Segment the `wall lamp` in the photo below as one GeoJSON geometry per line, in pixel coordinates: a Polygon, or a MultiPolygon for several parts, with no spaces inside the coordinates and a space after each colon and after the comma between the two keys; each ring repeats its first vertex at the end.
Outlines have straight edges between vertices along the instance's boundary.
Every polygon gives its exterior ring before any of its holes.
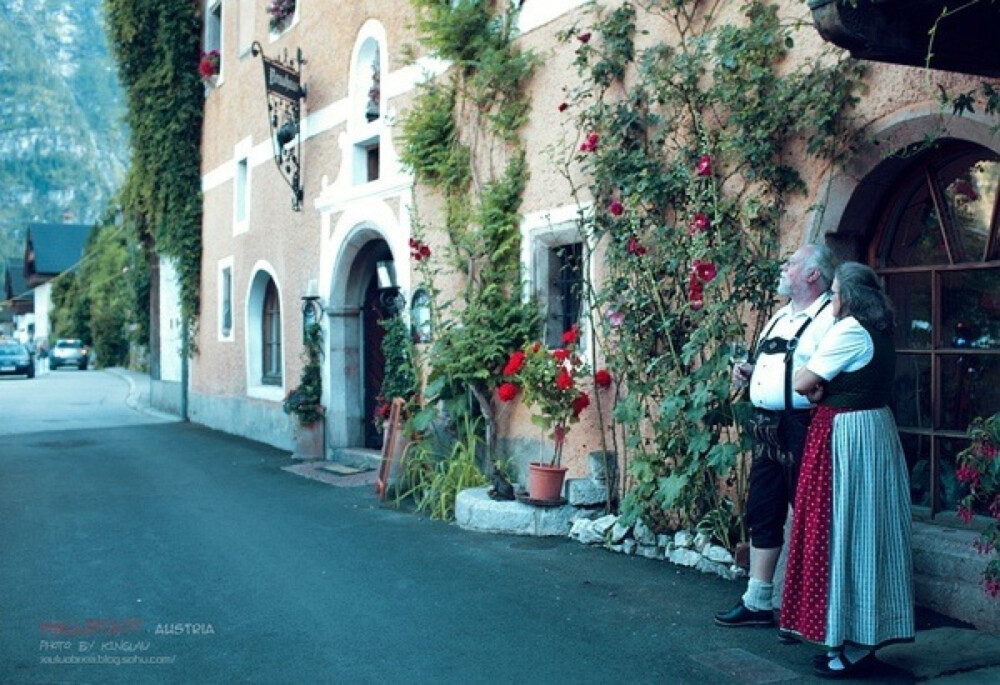
{"type": "Polygon", "coordinates": [[[405,304],[405,299],[400,292],[393,259],[376,261],[376,273],[378,288],[380,292],[380,302],[382,306],[390,316],[399,315],[405,304]]]}
{"type": "Polygon", "coordinates": [[[303,331],[304,341],[308,343],[308,332],[311,326],[319,323],[323,310],[321,299],[318,292],[316,279],[311,279],[308,283],[306,292],[302,297],[303,331]]]}

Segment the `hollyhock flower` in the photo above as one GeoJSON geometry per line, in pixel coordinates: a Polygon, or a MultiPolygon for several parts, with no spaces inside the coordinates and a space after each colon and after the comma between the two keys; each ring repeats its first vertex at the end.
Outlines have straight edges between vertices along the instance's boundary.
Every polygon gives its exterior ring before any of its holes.
{"type": "Polygon", "coordinates": [[[959,482],[969,484],[974,487],[979,485],[981,475],[978,469],[970,465],[968,465],[959,467],[956,471],[956,477],[959,482]]]}
{"type": "Polygon", "coordinates": [[[569,105],[565,102],[561,102],[558,106],[558,111],[560,112],[564,112],[568,109],[569,105]]]}
{"type": "Polygon", "coordinates": [[[523,368],[526,356],[524,350],[517,350],[512,354],[503,370],[503,376],[510,376],[514,375],[523,368]]]}
{"type": "Polygon", "coordinates": [[[705,213],[699,212],[694,215],[689,224],[688,229],[688,234],[690,238],[699,233],[707,230],[712,226],[709,218],[705,213]]]}
{"type": "Polygon", "coordinates": [[[577,38],[580,42],[585,44],[589,42],[592,36],[591,32],[585,32],[577,35],[577,38]]]}
{"type": "Polygon", "coordinates": [[[569,351],[563,348],[558,349],[554,350],[553,349],[552,354],[555,360],[561,362],[565,361],[569,356],[569,351]]]}
{"type": "Polygon", "coordinates": [[[989,578],[984,581],[984,588],[987,594],[992,598],[996,598],[1000,593],[1000,579],[994,578],[989,578]]]}
{"type": "Polygon", "coordinates": [[[571,374],[563,368],[559,373],[556,379],[556,386],[561,390],[567,390],[573,386],[573,380],[571,374]]]}
{"type": "Polygon", "coordinates": [[[579,327],[575,324],[562,334],[562,339],[565,345],[573,345],[578,341],[579,337],[579,327]]]}
{"type": "Polygon", "coordinates": [[[575,417],[579,417],[583,410],[587,408],[590,404],[590,397],[585,393],[581,393],[575,397],[572,404],[573,410],[573,414],[575,417]]]}
{"type": "Polygon", "coordinates": [[[625,317],[624,313],[622,311],[612,308],[608,308],[606,312],[606,316],[610,325],[614,328],[617,328],[623,325],[625,317]]]}
{"type": "Polygon", "coordinates": [[[641,244],[635,236],[631,236],[628,242],[627,251],[634,256],[640,257],[646,254],[647,248],[641,244]]]}
{"type": "Polygon", "coordinates": [[[696,175],[702,177],[710,176],[712,173],[712,156],[705,154],[700,157],[695,167],[696,175]]]}
{"type": "Polygon", "coordinates": [[[504,402],[509,402],[515,398],[519,390],[518,386],[516,384],[509,382],[504,382],[498,388],[497,393],[500,400],[504,402]]]}
{"type": "Polygon", "coordinates": [[[708,283],[715,279],[717,273],[717,269],[713,262],[698,260],[694,260],[692,266],[692,274],[702,283],[708,283]]]}
{"type": "Polygon", "coordinates": [[[584,152],[594,152],[596,149],[600,139],[599,134],[591,132],[580,146],[580,150],[584,152]]]}
{"type": "Polygon", "coordinates": [[[613,200],[609,206],[609,213],[613,216],[617,217],[622,215],[624,211],[624,208],[621,202],[617,200],[613,200]]]}
{"type": "Polygon", "coordinates": [[[610,386],[612,382],[612,375],[605,369],[600,369],[595,374],[594,378],[596,387],[605,388],[610,386]]]}

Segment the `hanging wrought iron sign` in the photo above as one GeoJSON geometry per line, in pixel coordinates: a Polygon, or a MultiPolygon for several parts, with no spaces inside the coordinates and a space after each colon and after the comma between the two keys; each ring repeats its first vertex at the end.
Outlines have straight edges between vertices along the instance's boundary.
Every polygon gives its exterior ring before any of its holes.
{"type": "Polygon", "coordinates": [[[274,160],[281,174],[293,192],[292,209],[300,212],[304,195],[300,171],[301,151],[300,103],[306,97],[306,90],[300,81],[300,68],[305,61],[299,48],[295,58],[289,59],[286,52],[282,59],[267,58],[259,42],[252,43],[252,54],[262,58],[269,125],[274,154],[274,160]]]}

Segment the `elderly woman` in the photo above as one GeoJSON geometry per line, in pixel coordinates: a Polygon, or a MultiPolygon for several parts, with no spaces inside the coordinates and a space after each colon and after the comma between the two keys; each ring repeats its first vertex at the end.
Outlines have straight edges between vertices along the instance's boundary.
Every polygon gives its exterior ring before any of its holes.
{"type": "Polygon", "coordinates": [[[795,374],[794,389],[818,405],[808,433],[798,486],[781,615],[781,628],[830,649],[813,663],[820,675],[837,678],[853,676],[875,664],[874,651],[887,643],[913,640],[914,632],[909,490],[907,467],[889,404],[895,365],[892,307],[876,274],[866,266],[848,261],[838,268],[831,288],[833,313],[837,320],[807,365],[795,374]]]}

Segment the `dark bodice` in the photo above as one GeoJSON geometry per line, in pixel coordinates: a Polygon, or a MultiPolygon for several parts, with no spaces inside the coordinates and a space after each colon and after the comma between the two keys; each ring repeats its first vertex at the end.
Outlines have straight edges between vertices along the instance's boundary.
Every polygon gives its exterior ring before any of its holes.
{"type": "Polygon", "coordinates": [[[889,335],[864,326],[873,340],[874,352],[872,360],[863,368],[850,372],[841,372],[826,384],[823,404],[830,406],[857,410],[881,408],[890,404],[895,368],[895,350],[893,340],[889,335]]]}

